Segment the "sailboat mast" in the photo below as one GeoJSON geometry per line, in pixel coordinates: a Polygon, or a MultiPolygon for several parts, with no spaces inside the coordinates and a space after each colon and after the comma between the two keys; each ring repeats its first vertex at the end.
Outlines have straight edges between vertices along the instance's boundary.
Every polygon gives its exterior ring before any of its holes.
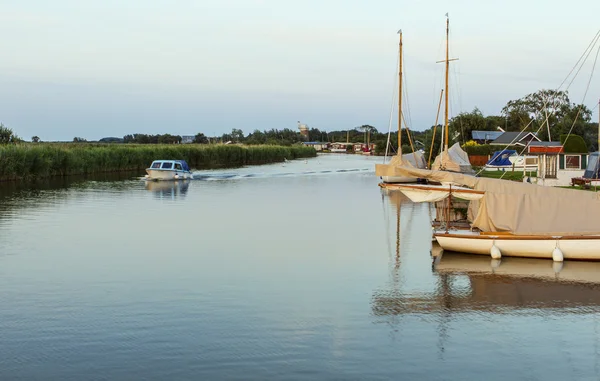
{"type": "Polygon", "coordinates": [[[402,119],[402,76],[403,78],[402,71],[402,53],[403,48],[402,43],[402,31],[400,30],[398,31],[399,37],[399,74],[398,105],[398,155],[402,155],[401,129],[402,119]]]}
{"type": "Polygon", "coordinates": [[[449,17],[447,17],[446,40],[446,58],[445,63],[446,67],[445,72],[445,137],[444,150],[447,151],[448,149],[448,114],[449,96],[448,92],[449,72],[449,17]]]}

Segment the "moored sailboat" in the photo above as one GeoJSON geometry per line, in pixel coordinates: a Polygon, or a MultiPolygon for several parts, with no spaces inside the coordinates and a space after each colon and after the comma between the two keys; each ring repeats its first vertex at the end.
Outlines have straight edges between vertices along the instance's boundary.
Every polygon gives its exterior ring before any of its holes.
{"type": "MultiPolygon", "coordinates": [[[[407,176],[414,176],[443,184],[437,191],[428,186],[423,191],[423,201],[433,202],[452,197],[469,200],[468,210],[470,229],[455,228],[447,221],[445,229],[434,232],[434,237],[443,249],[473,254],[490,255],[494,258],[509,256],[537,258],[550,258],[556,261],[567,259],[590,260],[600,260],[600,226],[595,217],[600,214],[600,197],[598,193],[561,188],[546,187],[533,184],[486,178],[479,178],[463,174],[444,171],[421,170],[407,167],[399,167],[398,172],[407,176]]],[[[414,201],[418,201],[413,194],[418,191],[416,186],[405,186],[398,188],[414,201]]]]}
{"type": "Polygon", "coordinates": [[[445,60],[437,62],[445,62],[445,91],[444,97],[445,101],[444,132],[442,135],[443,142],[443,150],[435,159],[430,169],[439,170],[443,170],[471,174],[475,174],[470,163],[467,153],[461,149],[459,142],[448,148],[449,138],[449,93],[448,89],[449,85],[449,63],[458,58],[449,59],[449,17],[446,13],[446,53],[445,60]]]}
{"type": "MultiPolygon", "coordinates": [[[[376,175],[381,177],[383,183],[412,183],[417,182],[417,178],[394,175],[394,168],[397,166],[409,166],[422,169],[426,167],[425,157],[421,151],[413,151],[413,153],[402,154],[402,121],[404,120],[402,110],[402,81],[403,73],[402,68],[403,62],[402,57],[403,53],[402,30],[399,31],[399,70],[398,103],[398,151],[397,155],[393,156],[387,164],[376,164],[376,175]]],[[[410,140],[410,131],[407,130],[408,136],[410,140]]]]}

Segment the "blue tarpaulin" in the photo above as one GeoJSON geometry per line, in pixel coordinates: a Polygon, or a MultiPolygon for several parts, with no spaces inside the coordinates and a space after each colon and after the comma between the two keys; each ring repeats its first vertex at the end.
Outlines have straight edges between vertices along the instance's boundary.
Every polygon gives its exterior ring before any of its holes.
{"type": "Polygon", "coordinates": [[[183,170],[188,171],[190,171],[190,169],[186,161],[182,160],[178,160],[179,163],[181,163],[183,170]]]}
{"type": "Polygon", "coordinates": [[[486,164],[487,165],[502,166],[511,166],[512,164],[509,160],[508,158],[512,155],[516,153],[516,151],[514,150],[504,150],[500,151],[495,151],[492,157],[486,164]]]}

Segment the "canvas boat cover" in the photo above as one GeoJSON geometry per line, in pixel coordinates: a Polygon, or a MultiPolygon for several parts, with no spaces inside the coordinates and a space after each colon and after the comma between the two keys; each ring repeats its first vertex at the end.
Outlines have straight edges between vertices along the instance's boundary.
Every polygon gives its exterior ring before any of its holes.
{"type": "Polygon", "coordinates": [[[492,157],[486,164],[486,165],[491,166],[512,166],[512,163],[510,162],[509,157],[515,154],[516,154],[516,150],[503,150],[501,151],[495,151],[492,157]]]}
{"type": "Polygon", "coordinates": [[[600,152],[595,152],[590,154],[588,158],[588,163],[586,169],[584,173],[583,178],[588,179],[600,179],[600,164],[599,160],[600,152]]]}
{"type": "Polygon", "coordinates": [[[376,176],[396,176],[394,169],[399,166],[403,166],[422,169],[426,169],[426,161],[424,155],[422,151],[416,151],[416,152],[393,156],[390,161],[386,164],[376,164],[376,176]]]}
{"type": "Polygon", "coordinates": [[[190,167],[189,166],[185,160],[175,160],[178,162],[182,165],[183,170],[188,171],[190,171],[190,167]]]}
{"type": "Polygon", "coordinates": [[[454,184],[485,192],[485,196],[478,201],[471,201],[469,207],[469,215],[472,226],[486,232],[507,232],[523,235],[550,235],[554,236],[573,235],[600,235],[600,193],[563,188],[549,187],[528,183],[515,182],[506,180],[476,177],[463,174],[444,171],[435,171],[419,169],[408,167],[397,167],[396,172],[402,176],[412,176],[440,182],[444,184],[454,184]]]}
{"type": "Polygon", "coordinates": [[[464,173],[475,174],[469,160],[468,154],[461,148],[459,143],[456,143],[446,151],[444,151],[436,157],[432,166],[432,170],[440,170],[464,173]]]}

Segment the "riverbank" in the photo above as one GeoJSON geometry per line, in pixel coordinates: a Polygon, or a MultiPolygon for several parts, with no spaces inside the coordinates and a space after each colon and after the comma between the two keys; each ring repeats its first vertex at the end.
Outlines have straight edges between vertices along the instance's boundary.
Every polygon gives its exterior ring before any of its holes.
{"type": "Polygon", "coordinates": [[[260,145],[255,146],[183,144],[176,145],[134,144],[39,143],[35,144],[6,145],[0,147],[0,181],[12,181],[37,178],[128,171],[140,171],[140,176],[153,160],[164,159],[186,160],[193,169],[206,169],[227,168],[274,163],[301,158],[316,157],[316,152],[312,147],[260,145]]]}

